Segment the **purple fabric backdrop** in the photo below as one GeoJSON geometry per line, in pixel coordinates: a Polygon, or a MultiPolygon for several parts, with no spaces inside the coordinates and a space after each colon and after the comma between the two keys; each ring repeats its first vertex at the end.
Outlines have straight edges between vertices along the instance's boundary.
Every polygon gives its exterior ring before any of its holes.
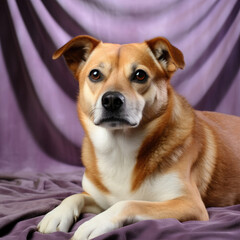
{"type": "MultiPolygon", "coordinates": [[[[55,50],[76,35],[88,34],[107,42],[125,43],[138,42],[158,36],[165,36],[185,54],[186,68],[175,75],[172,80],[172,84],[197,109],[223,112],[240,116],[240,37],[240,1],[236,0],[194,0],[147,0],[132,1],[104,0],[65,0],[54,1],[40,0],[25,1],[5,0],[0,3],[0,138],[0,235],[5,239],[68,239],[81,221],[74,225],[70,233],[56,233],[45,236],[35,231],[37,224],[44,214],[68,195],[81,191],[81,179],[83,171],[80,159],[80,153],[83,131],[78,121],[75,103],[78,91],[78,85],[69,72],[63,60],[52,61],[51,56],[55,50]]],[[[180,223],[175,220],[146,221],[125,227],[107,235],[107,239],[146,239],[147,235],[154,239],[185,239],[239,239],[240,229],[240,205],[227,208],[209,208],[211,219],[209,223],[194,222],[180,223]]]]}

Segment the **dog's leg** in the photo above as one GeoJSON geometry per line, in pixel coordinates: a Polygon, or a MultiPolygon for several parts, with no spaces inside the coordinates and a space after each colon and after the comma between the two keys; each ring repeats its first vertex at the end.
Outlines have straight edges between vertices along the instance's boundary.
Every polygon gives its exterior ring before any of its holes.
{"type": "Polygon", "coordinates": [[[181,221],[192,220],[208,220],[208,214],[201,200],[195,202],[189,199],[183,197],[177,199],[171,200],[164,202],[157,202],[135,201],[122,201],[115,204],[111,207],[105,211],[94,217],[90,220],[82,224],[77,230],[71,240],[88,240],[96,237],[105,233],[121,227],[124,225],[140,221],[141,220],[157,219],[170,218],[175,218],[181,221]]]}
{"type": "Polygon", "coordinates": [[[81,213],[82,212],[86,212],[86,211],[97,214],[101,212],[102,210],[95,202],[91,197],[85,194],[75,194],[63,200],[61,204],[57,207],[48,213],[41,221],[38,225],[38,231],[44,233],[50,233],[54,232],[59,231],[67,232],[71,226],[78,218],[81,213]]]}

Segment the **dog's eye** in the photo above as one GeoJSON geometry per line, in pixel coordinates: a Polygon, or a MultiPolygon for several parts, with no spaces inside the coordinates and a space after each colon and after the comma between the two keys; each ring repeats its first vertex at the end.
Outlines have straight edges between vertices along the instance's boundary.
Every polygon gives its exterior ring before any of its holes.
{"type": "Polygon", "coordinates": [[[146,73],[142,70],[138,70],[135,75],[137,80],[139,81],[143,81],[146,77],[146,73]]]}
{"type": "Polygon", "coordinates": [[[102,74],[99,70],[95,69],[94,69],[90,72],[89,76],[89,79],[94,82],[97,82],[102,80],[103,75],[102,74]]]}
{"type": "Polygon", "coordinates": [[[145,83],[147,80],[148,76],[146,72],[140,69],[138,70],[134,73],[132,77],[132,81],[140,83],[145,83]]]}

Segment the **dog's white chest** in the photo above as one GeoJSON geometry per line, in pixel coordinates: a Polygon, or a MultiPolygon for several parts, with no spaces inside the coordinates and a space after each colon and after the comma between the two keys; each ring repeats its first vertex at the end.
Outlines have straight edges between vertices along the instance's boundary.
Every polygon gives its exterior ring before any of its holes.
{"type": "Polygon", "coordinates": [[[93,143],[95,147],[98,167],[104,184],[114,195],[120,198],[128,192],[130,191],[131,181],[132,172],[134,168],[138,151],[143,139],[143,133],[134,136],[130,136],[120,133],[114,134],[104,129],[98,129],[98,137],[93,140],[93,143]]]}
{"type": "Polygon", "coordinates": [[[136,163],[136,159],[139,148],[143,140],[143,134],[136,136],[113,135],[103,128],[98,128],[94,135],[91,139],[92,139],[95,149],[99,171],[101,176],[101,180],[110,192],[110,194],[104,194],[85,177],[83,180],[83,187],[97,202],[101,207],[106,208],[121,200],[134,200],[157,201],[163,201],[177,197],[181,195],[181,183],[176,173],[170,173],[149,178],[142,184],[140,188],[133,192],[131,191],[132,181],[132,174],[136,163]]]}

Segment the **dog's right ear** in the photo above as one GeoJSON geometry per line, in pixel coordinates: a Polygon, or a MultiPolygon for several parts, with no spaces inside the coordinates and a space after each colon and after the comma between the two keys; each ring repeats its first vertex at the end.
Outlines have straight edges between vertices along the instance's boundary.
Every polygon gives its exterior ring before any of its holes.
{"type": "Polygon", "coordinates": [[[100,41],[92,37],[85,35],[81,35],[74,38],[68,42],[54,53],[52,57],[54,59],[56,59],[63,55],[68,66],[76,78],[79,71],[93,50],[100,42],[100,41]]]}

